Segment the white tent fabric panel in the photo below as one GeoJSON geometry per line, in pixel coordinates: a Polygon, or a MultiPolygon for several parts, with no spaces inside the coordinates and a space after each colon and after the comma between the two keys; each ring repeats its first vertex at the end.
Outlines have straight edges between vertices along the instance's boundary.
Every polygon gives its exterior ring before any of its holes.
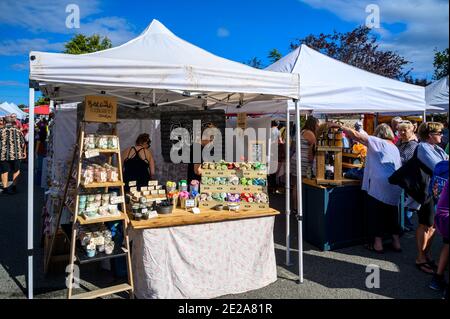
{"type": "Polygon", "coordinates": [[[44,83],[39,85],[52,84],[48,89],[48,95],[54,99],[61,99],[67,102],[74,102],[64,96],[64,93],[57,89],[57,83],[72,84],[80,86],[99,86],[111,88],[134,88],[134,92],[140,89],[154,89],[186,91],[204,93],[224,93],[220,98],[225,98],[229,101],[238,101],[248,98],[254,98],[262,95],[294,98],[298,98],[298,75],[260,70],[216,56],[177,37],[157,20],[153,20],[146,30],[138,37],[118,47],[89,54],[75,55],[54,53],[30,52],[30,79],[44,83]],[[239,94],[229,94],[238,93],[251,95],[243,97],[239,94]]]}
{"type": "MultiPolygon", "coordinates": [[[[388,78],[365,71],[329,57],[306,46],[303,45],[270,66],[265,70],[287,73],[298,73],[300,77],[300,97],[299,104],[302,110],[313,110],[318,113],[365,113],[386,112],[421,111],[425,110],[425,88],[388,78]]],[[[238,113],[242,112],[253,113],[286,113],[286,103],[288,103],[290,112],[294,112],[295,108],[292,101],[273,103],[250,102],[239,109],[233,106],[223,106],[227,113],[238,113]]]]}
{"type": "Polygon", "coordinates": [[[14,113],[16,114],[18,119],[24,119],[27,115],[27,113],[23,112],[18,106],[12,103],[4,102],[1,104],[0,105],[0,114],[4,114],[0,116],[5,116],[14,113]]]}
{"type": "Polygon", "coordinates": [[[448,76],[434,82],[427,86],[425,90],[426,92],[426,101],[428,105],[435,106],[443,108],[447,113],[449,109],[449,78],[448,76]]]}

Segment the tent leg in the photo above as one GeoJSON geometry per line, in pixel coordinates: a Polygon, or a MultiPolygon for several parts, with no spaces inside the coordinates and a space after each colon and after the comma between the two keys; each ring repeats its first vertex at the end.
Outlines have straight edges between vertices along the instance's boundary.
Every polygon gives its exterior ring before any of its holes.
{"type": "Polygon", "coordinates": [[[297,129],[296,130],[296,154],[297,186],[297,207],[298,213],[297,217],[298,223],[298,256],[299,278],[298,283],[303,283],[303,253],[302,215],[302,192],[301,159],[301,142],[300,111],[298,104],[298,100],[295,100],[296,122],[297,129]]]}
{"type": "Polygon", "coordinates": [[[289,105],[287,105],[286,116],[286,128],[285,133],[286,131],[285,150],[286,153],[285,158],[285,176],[286,202],[285,207],[286,205],[286,213],[285,211],[286,217],[286,257],[285,266],[291,266],[292,264],[290,260],[290,155],[289,157],[290,151],[290,120],[289,105]]]}
{"type": "Polygon", "coordinates": [[[426,123],[427,122],[426,117],[426,110],[424,110],[423,115],[423,123],[426,123]]]}
{"type": "Polygon", "coordinates": [[[34,219],[34,172],[34,129],[35,124],[34,111],[34,103],[35,95],[34,88],[29,88],[29,131],[28,160],[28,196],[27,215],[28,231],[27,248],[28,264],[27,291],[29,299],[33,299],[33,238],[34,236],[33,231],[34,219]]]}

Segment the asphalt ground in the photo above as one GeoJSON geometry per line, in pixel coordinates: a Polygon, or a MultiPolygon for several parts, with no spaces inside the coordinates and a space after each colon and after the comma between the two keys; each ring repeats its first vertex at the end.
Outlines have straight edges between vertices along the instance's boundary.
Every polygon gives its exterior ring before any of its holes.
{"type": "MultiPolygon", "coordinates": [[[[281,214],[276,217],[274,235],[278,275],[277,281],[263,288],[236,295],[227,295],[220,298],[237,299],[390,299],[441,299],[441,293],[427,288],[432,276],[418,271],[414,264],[416,250],[414,232],[405,233],[401,239],[403,253],[388,252],[382,255],[372,253],[360,245],[328,252],[323,252],[304,241],[304,283],[298,284],[298,267],[297,220],[291,215],[291,266],[285,266],[285,215],[281,214]],[[369,265],[377,265],[380,270],[380,288],[366,288],[366,281],[368,274],[365,269],[369,265]]],[[[26,170],[22,173],[17,195],[0,194],[0,299],[9,298],[26,298],[27,248],[27,187],[26,170]]],[[[41,215],[44,202],[44,194],[41,188],[35,187],[34,199],[35,205],[34,228],[34,297],[38,299],[43,298],[66,298],[64,267],[60,268],[56,267],[46,276],[43,272],[43,248],[41,238],[41,215]]],[[[99,263],[83,269],[81,286],[89,289],[111,285],[121,280],[113,277],[111,272],[103,269],[99,263]]],[[[273,195],[271,199],[271,205],[279,210],[284,211],[284,195],[273,195]]],[[[433,242],[433,255],[437,261],[443,241],[438,235],[433,242]]],[[[126,295],[115,295],[110,298],[122,298],[126,295]]]]}

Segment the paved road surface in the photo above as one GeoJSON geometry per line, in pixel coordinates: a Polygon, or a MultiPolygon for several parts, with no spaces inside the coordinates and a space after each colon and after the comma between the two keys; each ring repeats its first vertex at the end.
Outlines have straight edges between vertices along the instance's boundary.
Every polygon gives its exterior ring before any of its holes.
{"type": "MultiPolygon", "coordinates": [[[[285,215],[276,216],[275,230],[274,235],[278,268],[278,280],[267,287],[241,294],[224,296],[223,298],[293,298],[297,299],[316,298],[440,298],[440,294],[428,288],[431,276],[420,272],[414,267],[415,242],[413,233],[406,233],[401,240],[404,252],[400,254],[391,252],[381,255],[374,254],[366,250],[361,246],[356,246],[331,252],[322,252],[307,243],[304,244],[304,283],[299,285],[295,282],[298,272],[297,260],[298,256],[297,245],[297,221],[292,216],[291,225],[292,240],[291,244],[293,265],[289,267],[285,266],[285,215]],[[377,264],[381,268],[380,289],[368,289],[365,285],[367,275],[365,271],[368,264],[377,264]]],[[[27,194],[26,171],[19,186],[19,193],[15,195],[0,194],[0,298],[26,298],[26,289],[25,276],[27,269],[26,245],[27,241],[27,194]]],[[[58,272],[44,276],[42,270],[42,253],[40,233],[40,216],[44,202],[42,189],[36,188],[34,196],[35,200],[35,298],[64,298],[66,293],[63,268],[58,272]]],[[[112,284],[115,280],[108,271],[102,270],[100,266],[92,266],[81,275],[86,279],[81,283],[90,289],[93,283],[100,286],[112,284]]],[[[282,210],[284,203],[284,196],[278,195],[271,199],[275,207],[282,210]]],[[[433,249],[436,260],[441,246],[441,238],[436,238],[433,249]]]]}

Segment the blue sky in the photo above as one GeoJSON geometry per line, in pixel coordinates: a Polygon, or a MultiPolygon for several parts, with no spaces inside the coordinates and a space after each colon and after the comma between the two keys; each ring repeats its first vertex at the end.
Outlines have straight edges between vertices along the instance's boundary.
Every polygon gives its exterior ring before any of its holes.
{"type": "Polygon", "coordinates": [[[76,33],[107,35],[117,46],[140,34],[153,19],[157,19],[178,36],[217,55],[240,62],[246,61],[253,57],[258,57],[267,65],[267,53],[273,48],[278,48],[283,55],[288,54],[290,42],[309,34],[329,33],[335,30],[344,32],[364,23],[368,14],[365,10],[368,4],[377,4],[380,10],[381,28],[373,30],[381,41],[381,47],[399,52],[412,62],[409,67],[414,69],[413,76],[431,78],[433,73],[433,51],[448,47],[448,25],[449,5],[447,0],[372,0],[368,1],[352,0],[255,0],[239,1],[235,0],[183,1],[176,0],[120,1],[82,0],[0,0],[0,102],[4,101],[27,104],[28,96],[28,52],[32,50],[56,52],[62,51],[64,43],[76,33]],[[68,4],[78,4],[81,16],[79,29],[68,29],[65,25],[67,14],[65,10],[68,4]]]}

